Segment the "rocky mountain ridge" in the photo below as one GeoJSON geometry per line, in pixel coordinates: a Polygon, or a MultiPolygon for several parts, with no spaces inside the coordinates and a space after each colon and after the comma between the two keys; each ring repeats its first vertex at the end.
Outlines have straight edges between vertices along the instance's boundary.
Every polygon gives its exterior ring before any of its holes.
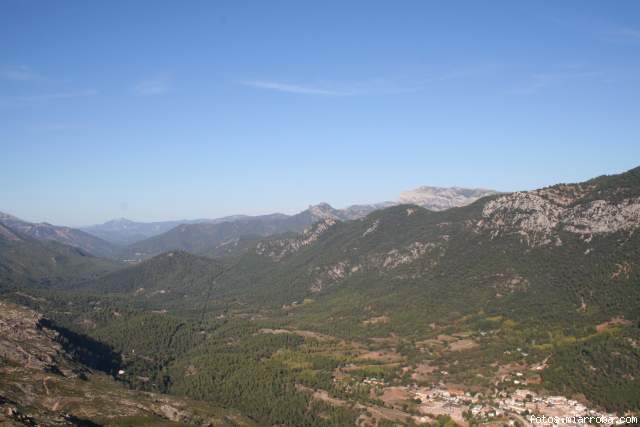
{"type": "Polygon", "coordinates": [[[551,244],[562,245],[562,233],[571,233],[579,236],[587,243],[595,236],[623,232],[633,233],[640,223],[640,197],[633,195],[629,197],[609,197],[595,198],[590,194],[595,190],[595,185],[581,184],[560,185],[528,192],[517,192],[499,197],[486,203],[482,212],[482,218],[477,224],[478,229],[490,231],[493,237],[503,234],[518,234],[530,247],[551,244]]]}
{"type": "Polygon", "coordinates": [[[337,209],[325,202],[309,206],[307,210],[294,215],[287,215],[278,213],[254,216],[242,215],[236,215],[213,219],[178,220],[172,221],[148,222],[150,223],[132,221],[125,218],[115,219],[104,223],[81,228],[81,230],[110,242],[122,245],[132,245],[140,241],[163,234],[181,225],[205,224],[219,224],[227,222],[248,221],[263,221],[267,220],[282,221],[288,218],[306,214],[316,220],[331,218],[342,221],[358,219],[363,217],[376,210],[382,209],[399,204],[413,204],[435,211],[467,205],[479,198],[498,193],[492,190],[477,189],[433,187],[423,186],[416,189],[401,193],[397,200],[370,204],[359,204],[351,205],[345,208],[337,209]]]}

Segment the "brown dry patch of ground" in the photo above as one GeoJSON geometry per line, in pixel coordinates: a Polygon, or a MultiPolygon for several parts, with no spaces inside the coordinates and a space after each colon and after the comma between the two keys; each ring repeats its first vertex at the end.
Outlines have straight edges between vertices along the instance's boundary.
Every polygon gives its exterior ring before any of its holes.
{"type": "Polygon", "coordinates": [[[371,416],[370,418],[363,414],[357,421],[358,425],[378,425],[377,421],[382,419],[403,424],[409,419],[416,421],[418,418],[406,412],[396,409],[387,408],[379,406],[357,404],[357,408],[366,410],[371,416]],[[364,421],[360,421],[361,418],[364,421]]]}
{"type": "Polygon", "coordinates": [[[337,340],[335,337],[328,335],[312,331],[304,330],[298,330],[294,329],[293,328],[292,333],[306,338],[312,338],[316,339],[320,341],[328,341],[337,340]]]}
{"type": "Polygon", "coordinates": [[[437,341],[444,342],[452,342],[457,340],[457,338],[449,335],[441,334],[436,337],[437,341]]]}
{"type": "Polygon", "coordinates": [[[526,384],[542,384],[542,377],[539,375],[534,375],[526,379],[526,384]]]}
{"type": "Polygon", "coordinates": [[[465,427],[470,426],[466,420],[463,416],[463,407],[459,407],[445,406],[444,402],[436,401],[429,401],[423,403],[419,405],[418,409],[421,414],[429,415],[434,417],[440,415],[447,415],[451,417],[458,425],[465,427]]]}
{"type": "Polygon", "coordinates": [[[398,363],[404,361],[404,357],[398,353],[394,351],[388,350],[381,350],[377,351],[367,351],[358,355],[356,359],[359,360],[369,360],[382,362],[389,363],[398,363]]]}
{"type": "Polygon", "coordinates": [[[432,373],[438,370],[437,366],[432,366],[428,364],[422,363],[417,365],[413,372],[411,376],[412,379],[418,381],[425,381],[429,379],[432,373]]]}
{"type": "Polygon", "coordinates": [[[479,347],[479,344],[475,341],[471,339],[463,339],[451,343],[449,346],[449,350],[452,351],[461,351],[468,350],[479,347]]]}
{"type": "Polygon", "coordinates": [[[312,390],[306,387],[302,386],[297,386],[297,388],[302,391],[312,392],[313,398],[330,404],[336,406],[350,406],[348,401],[333,397],[325,390],[312,390]]]}
{"type": "Polygon", "coordinates": [[[350,364],[341,368],[336,368],[342,372],[349,372],[358,370],[364,368],[362,367],[372,366],[370,365],[362,365],[350,364]]]}
{"type": "Polygon", "coordinates": [[[465,386],[459,384],[447,383],[449,384],[445,384],[445,387],[450,394],[458,396],[463,396],[468,389],[469,391],[469,388],[465,386]]]}
{"type": "Polygon", "coordinates": [[[402,387],[389,387],[384,389],[383,393],[379,397],[384,403],[392,406],[401,405],[409,400],[410,396],[406,389],[402,387]]]}
{"type": "Polygon", "coordinates": [[[632,324],[633,322],[627,320],[622,317],[615,317],[611,319],[596,326],[596,331],[598,332],[602,332],[612,327],[617,326],[627,326],[632,324]]]}
{"type": "Polygon", "coordinates": [[[382,316],[374,317],[371,318],[363,321],[362,323],[365,325],[385,324],[389,322],[390,320],[389,316],[383,315],[382,316]]]}
{"type": "Polygon", "coordinates": [[[395,345],[399,344],[402,340],[400,337],[395,334],[391,333],[389,336],[385,337],[375,337],[369,338],[369,341],[379,344],[382,344],[395,345]]]}
{"type": "MultiPolygon", "coordinates": [[[[495,380],[503,381],[511,376],[511,375],[519,372],[524,374],[522,377],[518,378],[520,381],[533,384],[535,382],[530,382],[527,378],[525,373],[530,369],[529,365],[523,364],[510,363],[505,365],[499,365],[497,371],[491,376],[495,380]]],[[[496,364],[491,366],[497,366],[497,362],[496,364]]]]}
{"type": "Polygon", "coordinates": [[[511,364],[501,365],[499,366],[497,374],[498,376],[505,375],[515,372],[523,372],[527,370],[528,366],[523,364],[509,363],[511,364]]]}

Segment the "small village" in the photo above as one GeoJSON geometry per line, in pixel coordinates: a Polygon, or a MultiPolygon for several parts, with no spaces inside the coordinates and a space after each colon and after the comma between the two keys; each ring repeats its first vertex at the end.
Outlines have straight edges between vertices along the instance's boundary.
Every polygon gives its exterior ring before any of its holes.
{"type": "MultiPolygon", "coordinates": [[[[562,424],[567,426],[602,425],[615,425],[615,423],[598,423],[580,422],[589,417],[603,419],[614,419],[616,415],[595,410],[578,401],[562,396],[543,395],[524,388],[518,388],[511,392],[497,390],[491,394],[475,393],[442,383],[426,386],[414,384],[407,386],[389,386],[383,380],[376,378],[365,378],[362,383],[377,387],[382,396],[394,394],[417,403],[416,408],[420,415],[411,417],[415,423],[430,423],[439,415],[446,415],[461,426],[480,425],[545,425],[541,420],[556,418],[575,417],[576,423],[566,422],[562,424]]],[[[393,401],[385,400],[385,404],[395,406],[393,401]]],[[[550,421],[546,425],[552,425],[550,421]]]]}

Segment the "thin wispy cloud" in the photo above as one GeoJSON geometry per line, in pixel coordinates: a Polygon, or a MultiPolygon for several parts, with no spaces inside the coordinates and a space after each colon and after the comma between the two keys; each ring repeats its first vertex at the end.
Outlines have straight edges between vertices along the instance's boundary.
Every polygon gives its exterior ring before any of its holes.
{"type": "Polygon", "coordinates": [[[85,98],[94,96],[98,94],[98,91],[94,90],[76,90],[74,91],[44,93],[28,95],[0,98],[0,108],[18,108],[36,105],[43,102],[69,100],[79,98],[85,98]]]}
{"type": "Polygon", "coordinates": [[[385,95],[416,92],[425,89],[427,84],[447,78],[442,76],[440,77],[424,79],[420,81],[410,81],[399,79],[372,79],[354,82],[326,82],[314,84],[304,84],[267,80],[247,80],[238,82],[245,86],[263,90],[267,90],[293,94],[338,97],[373,95],[385,95]]]}
{"type": "Polygon", "coordinates": [[[153,96],[162,95],[168,93],[170,90],[171,77],[167,76],[158,76],[138,83],[134,87],[134,91],[137,95],[144,96],[153,96]]]}
{"type": "Polygon", "coordinates": [[[44,78],[29,67],[25,65],[21,65],[15,66],[6,66],[0,67],[0,77],[3,79],[17,81],[24,81],[41,80],[44,78]]]}
{"type": "Polygon", "coordinates": [[[341,91],[325,88],[305,85],[293,84],[271,81],[244,81],[240,84],[247,86],[262,89],[287,93],[309,95],[334,96],[349,96],[354,94],[353,92],[345,91],[341,91]]]}
{"type": "Polygon", "coordinates": [[[624,27],[617,27],[604,30],[601,34],[602,38],[608,41],[619,42],[640,42],[640,28],[624,27]]]}
{"type": "Polygon", "coordinates": [[[98,94],[98,91],[94,90],[78,90],[74,91],[61,92],[38,94],[18,97],[17,99],[21,101],[29,102],[42,101],[57,100],[66,99],[81,98],[93,96],[98,94]]]}
{"type": "Polygon", "coordinates": [[[604,20],[599,18],[582,18],[564,19],[552,18],[551,21],[555,23],[559,28],[566,29],[573,32],[585,34],[592,38],[602,41],[614,43],[640,43],[640,27],[627,25],[604,20]]]}
{"type": "Polygon", "coordinates": [[[554,86],[573,82],[586,79],[592,79],[603,75],[603,72],[591,71],[580,72],[564,72],[542,73],[536,73],[532,74],[522,83],[514,88],[511,93],[521,95],[532,95],[540,92],[554,86]]]}

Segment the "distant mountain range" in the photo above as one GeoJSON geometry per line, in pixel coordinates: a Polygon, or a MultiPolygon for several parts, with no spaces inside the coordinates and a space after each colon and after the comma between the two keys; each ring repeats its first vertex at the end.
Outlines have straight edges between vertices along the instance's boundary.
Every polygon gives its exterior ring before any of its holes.
{"type": "MultiPolygon", "coordinates": [[[[496,194],[493,190],[477,189],[428,187],[424,186],[413,190],[401,193],[397,201],[390,201],[372,204],[353,205],[343,209],[336,209],[325,202],[311,206],[306,210],[294,215],[287,215],[278,213],[258,216],[237,215],[214,219],[179,220],[144,223],[132,221],[124,218],[112,220],[102,224],[85,227],[80,230],[115,245],[126,247],[117,251],[121,259],[136,260],[143,259],[170,250],[182,250],[202,254],[214,252],[218,246],[236,242],[240,238],[264,236],[286,232],[300,232],[318,220],[330,218],[342,221],[360,219],[373,211],[404,203],[411,203],[435,211],[467,205],[484,196],[496,194]]],[[[105,252],[98,253],[89,251],[103,257],[105,252]]]]}
{"type": "Polygon", "coordinates": [[[112,243],[123,246],[129,245],[137,242],[166,232],[182,224],[215,223],[233,221],[248,217],[244,215],[237,215],[216,219],[175,220],[171,221],[145,222],[137,222],[124,218],[120,218],[109,221],[102,224],[85,227],[80,228],[81,230],[112,243]]]}
{"type": "Polygon", "coordinates": [[[353,205],[343,209],[336,209],[326,203],[314,205],[296,215],[287,215],[279,213],[258,216],[236,215],[213,219],[203,219],[148,222],[137,222],[122,218],[112,220],[102,224],[85,227],[79,229],[45,223],[31,223],[0,211],[0,223],[14,231],[41,241],[53,241],[80,249],[87,254],[104,258],[133,261],[137,261],[171,250],[182,250],[203,255],[220,254],[219,247],[237,243],[239,239],[255,238],[288,232],[300,232],[320,220],[329,218],[344,221],[362,218],[374,211],[403,203],[411,203],[435,211],[467,205],[484,196],[496,194],[494,190],[429,187],[424,186],[401,194],[397,200],[371,204],[353,205]]]}

